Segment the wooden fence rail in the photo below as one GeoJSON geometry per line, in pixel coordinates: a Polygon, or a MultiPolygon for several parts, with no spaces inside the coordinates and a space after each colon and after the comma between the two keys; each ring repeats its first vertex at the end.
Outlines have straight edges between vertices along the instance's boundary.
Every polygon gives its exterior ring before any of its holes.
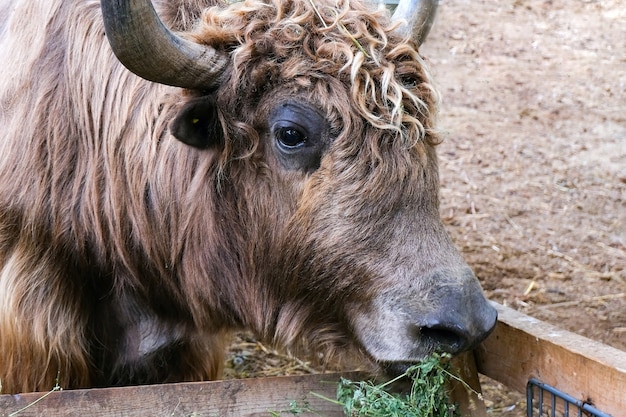
{"type": "Polygon", "coordinates": [[[518,312],[512,309],[493,303],[498,311],[498,323],[493,333],[474,352],[477,368],[479,372],[517,391],[525,392],[526,383],[532,376],[580,400],[591,402],[598,409],[615,417],[626,417],[626,352],[622,351],[562,329],[518,312]]]}

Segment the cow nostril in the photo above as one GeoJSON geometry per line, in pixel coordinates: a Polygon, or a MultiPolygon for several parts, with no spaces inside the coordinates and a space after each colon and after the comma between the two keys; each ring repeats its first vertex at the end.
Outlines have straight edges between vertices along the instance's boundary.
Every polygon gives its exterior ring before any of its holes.
{"type": "Polygon", "coordinates": [[[434,324],[429,326],[420,327],[416,336],[432,346],[437,351],[455,354],[467,349],[470,344],[469,339],[463,329],[457,326],[450,326],[443,324],[434,324]]]}

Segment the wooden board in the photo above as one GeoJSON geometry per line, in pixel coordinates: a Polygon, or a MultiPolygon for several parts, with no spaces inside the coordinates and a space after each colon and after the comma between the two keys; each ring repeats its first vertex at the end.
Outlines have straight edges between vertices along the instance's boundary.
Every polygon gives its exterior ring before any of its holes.
{"type": "Polygon", "coordinates": [[[580,400],[590,400],[596,408],[615,417],[626,417],[626,352],[611,347],[564,330],[493,302],[499,316],[498,323],[494,331],[474,352],[477,367],[479,372],[506,385],[511,388],[525,393],[528,378],[534,377],[580,400]]]}
{"type": "MultiPolygon", "coordinates": [[[[275,377],[208,382],[171,384],[80,390],[59,391],[47,393],[34,393],[15,395],[0,395],[0,415],[4,417],[28,407],[17,413],[15,417],[38,416],[123,416],[127,417],[162,416],[166,417],[189,416],[262,416],[269,417],[271,412],[287,411],[290,407],[290,402],[296,400],[301,406],[305,397],[313,409],[325,416],[343,416],[341,407],[312,395],[311,391],[334,398],[339,374],[319,374],[303,376],[275,377]]],[[[344,374],[348,377],[356,378],[359,374],[344,374]]],[[[303,416],[313,415],[304,412],[303,416]]]]}
{"type": "MultiPolygon", "coordinates": [[[[46,393],[33,393],[14,395],[0,395],[0,417],[10,417],[14,412],[16,417],[39,416],[92,416],[96,417],[111,416],[165,416],[169,417],[186,416],[261,416],[270,417],[272,412],[287,416],[292,401],[297,401],[300,407],[307,401],[311,409],[319,414],[305,413],[299,415],[305,416],[320,415],[327,417],[344,416],[342,408],[313,394],[319,394],[332,399],[336,397],[337,384],[341,376],[354,380],[368,379],[365,373],[352,372],[298,376],[275,377],[207,382],[171,384],[80,390],[54,391],[46,393]]],[[[474,393],[456,382],[453,386],[453,399],[460,404],[461,414],[465,417],[486,417],[485,406],[474,393]]],[[[454,361],[455,373],[465,380],[478,393],[480,388],[472,355],[465,355],[454,361]]]]}
{"type": "Polygon", "coordinates": [[[466,384],[455,381],[452,382],[452,388],[451,397],[454,402],[459,405],[460,415],[464,417],[488,417],[487,410],[481,395],[482,394],[473,352],[466,352],[453,359],[452,364],[452,372],[466,384]]]}

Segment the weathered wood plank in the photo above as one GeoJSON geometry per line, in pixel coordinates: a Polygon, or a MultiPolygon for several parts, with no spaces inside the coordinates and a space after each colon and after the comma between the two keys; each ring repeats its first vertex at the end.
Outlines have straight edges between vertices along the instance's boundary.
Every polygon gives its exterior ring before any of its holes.
{"type": "MultiPolygon", "coordinates": [[[[312,410],[326,417],[343,416],[342,408],[310,393],[313,392],[334,399],[340,375],[353,380],[369,379],[366,373],[351,372],[300,376],[275,377],[192,383],[169,384],[82,390],[73,390],[13,395],[0,395],[0,416],[7,417],[19,411],[16,417],[49,415],[60,416],[165,416],[169,417],[188,416],[270,416],[270,412],[288,411],[291,400],[303,405],[306,398],[312,410]]],[[[473,392],[467,390],[461,383],[453,383],[453,399],[458,402],[463,417],[487,417],[484,405],[473,392]]],[[[475,391],[481,392],[472,355],[468,354],[457,359],[453,362],[454,372],[471,386],[475,391]]],[[[303,416],[312,415],[304,412],[303,416]]]]}
{"type": "MultiPolygon", "coordinates": [[[[270,416],[270,411],[276,412],[289,410],[289,402],[295,400],[302,404],[305,397],[313,409],[325,416],[343,416],[341,407],[312,395],[311,391],[324,395],[330,398],[335,398],[339,374],[317,374],[302,376],[275,377],[207,382],[170,384],[96,389],[59,391],[48,393],[34,393],[15,395],[0,395],[0,414],[4,417],[30,405],[16,416],[20,417],[49,415],[60,416],[123,416],[127,417],[140,416],[165,416],[170,417],[187,416],[270,416]],[[45,395],[46,397],[38,402],[34,402],[45,395]]],[[[359,378],[361,374],[352,373],[343,375],[350,378],[359,378]]]]}
{"type": "Polygon", "coordinates": [[[499,319],[495,330],[474,352],[477,367],[479,372],[506,385],[513,389],[524,392],[529,378],[534,377],[574,397],[584,400],[590,399],[597,408],[616,417],[626,415],[626,352],[611,347],[567,331],[518,312],[512,309],[493,303],[499,314],[499,319]]]}
{"type": "Polygon", "coordinates": [[[453,359],[452,364],[452,369],[453,373],[468,385],[469,389],[463,384],[457,381],[452,381],[452,391],[451,396],[453,401],[459,405],[460,415],[464,417],[487,417],[487,411],[484,402],[480,396],[481,389],[474,357],[472,352],[466,352],[453,359]]]}

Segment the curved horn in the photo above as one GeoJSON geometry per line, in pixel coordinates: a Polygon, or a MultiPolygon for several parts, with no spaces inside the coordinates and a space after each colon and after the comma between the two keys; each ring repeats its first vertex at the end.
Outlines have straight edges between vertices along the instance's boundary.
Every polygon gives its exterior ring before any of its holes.
{"type": "Polygon", "coordinates": [[[174,34],[160,20],[150,0],[102,0],[101,5],[106,35],[116,56],[123,65],[138,76],[157,83],[192,89],[207,89],[218,85],[220,76],[227,63],[227,56],[219,53],[213,48],[197,44],[174,34]]]}
{"type": "Polygon", "coordinates": [[[415,40],[420,46],[426,38],[429,32],[434,20],[438,4],[438,0],[400,0],[392,17],[393,21],[405,20],[408,24],[400,26],[397,30],[403,35],[408,36],[415,40]]]}

